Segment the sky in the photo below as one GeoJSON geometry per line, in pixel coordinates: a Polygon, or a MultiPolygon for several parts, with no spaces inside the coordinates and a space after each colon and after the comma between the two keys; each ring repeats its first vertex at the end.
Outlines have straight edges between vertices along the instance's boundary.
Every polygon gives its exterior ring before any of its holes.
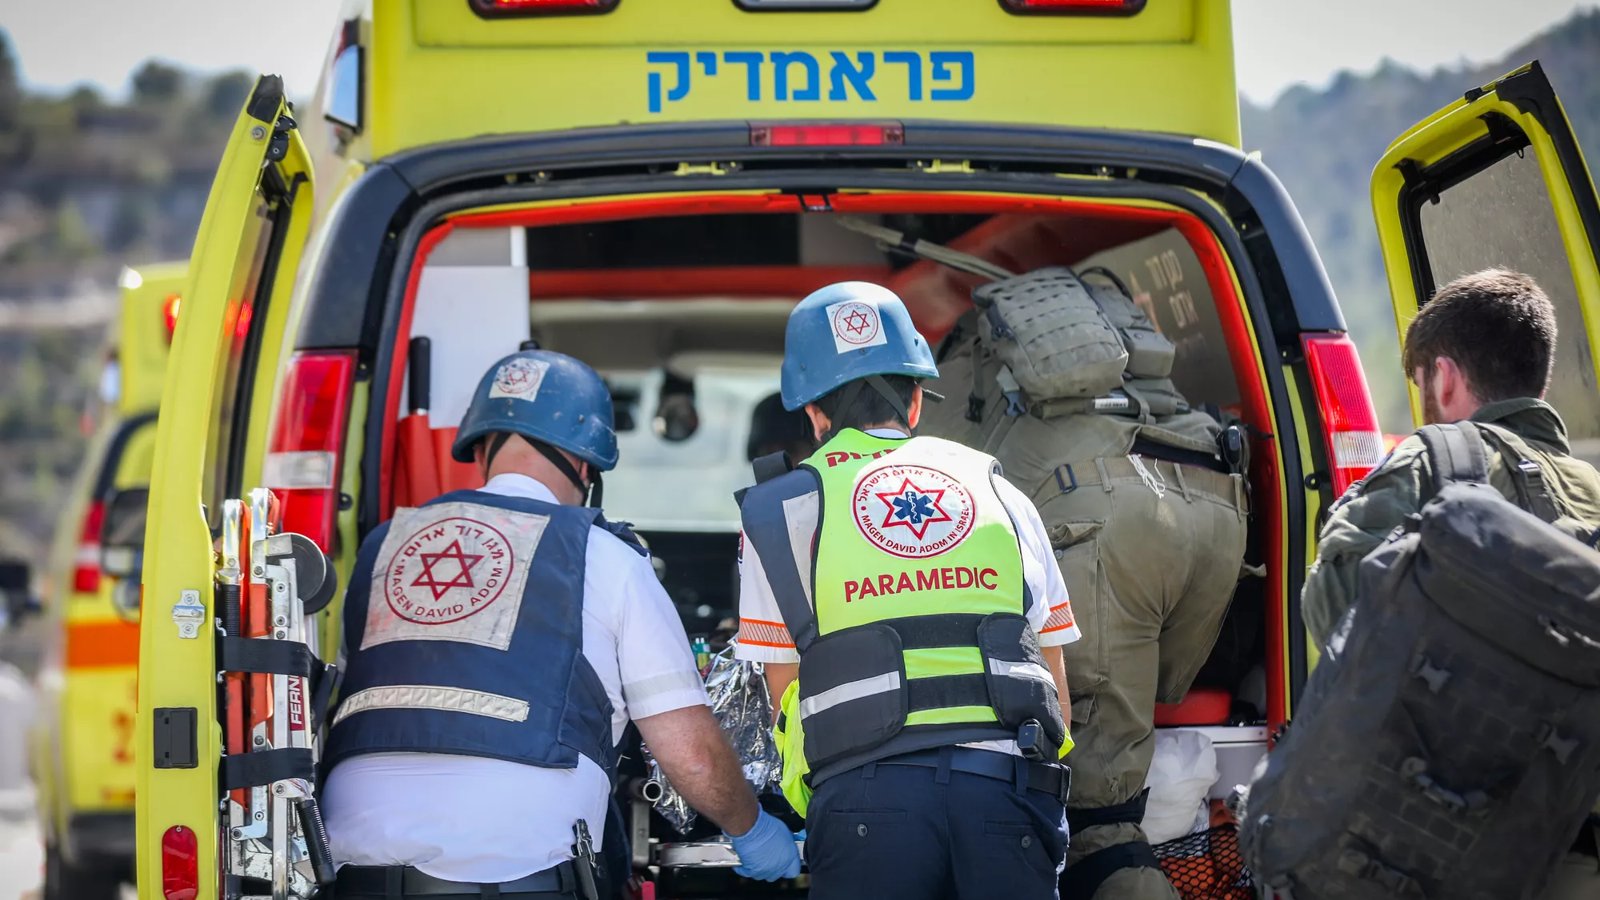
{"type": "MultiPolygon", "coordinates": [[[[281,73],[294,94],[312,92],[337,15],[338,0],[273,0],[270,15],[261,15],[261,5],[247,0],[76,0],[67,4],[45,0],[0,0],[0,27],[9,31],[28,85],[60,91],[86,81],[113,95],[125,91],[129,74],[146,58],[157,57],[202,70],[237,68],[281,73]]],[[[1369,72],[1387,57],[1424,71],[1462,61],[1489,61],[1580,7],[1598,5],[1596,0],[1234,0],[1234,14],[1240,90],[1251,100],[1266,103],[1297,82],[1324,85],[1341,69],[1369,72]]]]}

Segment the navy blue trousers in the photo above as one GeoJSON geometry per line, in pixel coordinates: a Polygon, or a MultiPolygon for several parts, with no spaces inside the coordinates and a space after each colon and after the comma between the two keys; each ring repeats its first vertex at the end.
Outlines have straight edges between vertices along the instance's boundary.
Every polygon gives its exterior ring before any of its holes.
{"type": "Polygon", "coordinates": [[[999,900],[1055,900],[1068,841],[1064,807],[1054,796],[1018,788],[1015,783],[949,769],[878,763],[831,777],[819,784],[808,808],[806,856],[812,879],[811,900],[999,900]]]}

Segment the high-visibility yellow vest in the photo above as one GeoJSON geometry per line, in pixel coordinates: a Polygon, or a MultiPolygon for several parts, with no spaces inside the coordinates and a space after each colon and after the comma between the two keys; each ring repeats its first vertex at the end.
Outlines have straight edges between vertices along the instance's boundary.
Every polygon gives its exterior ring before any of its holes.
{"type": "Polygon", "coordinates": [[[786,720],[782,746],[801,744],[811,783],[880,758],[946,745],[1014,737],[1024,721],[1039,721],[1053,751],[1067,740],[1055,687],[1025,613],[1029,601],[1015,527],[993,484],[999,473],[992,457],[934,437],[895,441],[845,429],[795,471],[753,488],[743,503],[746,536],[757,548],[801,659],[798,686],[786,720]],[[817,492],[818,521],[813,542],[797,540],[790,520],[796,501],[817,492]]]}

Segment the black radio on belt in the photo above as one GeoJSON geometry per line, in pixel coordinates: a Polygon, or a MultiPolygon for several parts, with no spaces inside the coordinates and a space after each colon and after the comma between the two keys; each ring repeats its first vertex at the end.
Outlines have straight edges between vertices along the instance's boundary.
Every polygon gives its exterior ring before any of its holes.
{"type": "Polygon", "coordinates": [[[1041,723],[1033,719],[1028,719],[1018,729],[1016,739],[1019,751],[1025,759],[1036,761],[1043,761],[1047,758],[1044,744],[1044,735],[1041,723]]]}

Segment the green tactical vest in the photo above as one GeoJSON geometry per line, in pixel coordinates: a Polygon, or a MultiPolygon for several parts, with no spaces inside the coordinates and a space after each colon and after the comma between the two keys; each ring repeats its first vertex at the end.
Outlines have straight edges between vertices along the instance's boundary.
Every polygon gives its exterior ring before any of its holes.
{"type": "Polygon", "coordinates": [[[746,536],[756,547],[801,657],[797,712],[812,783],[880,758],[951,744],[1012,738],[1025,721],[1039,721],[1053,750],[1067,739],[1055,687],[1024,613],[1028,600],[1015,528],[993,485],[999,471],[992,457],[936,438],[885,439],[846,429],[795,471],[751,489],[743,507],[746,536]],[[818,527],[810,547],[797,546],[788,518],[795,501],[817,492],[818,527]]]}

